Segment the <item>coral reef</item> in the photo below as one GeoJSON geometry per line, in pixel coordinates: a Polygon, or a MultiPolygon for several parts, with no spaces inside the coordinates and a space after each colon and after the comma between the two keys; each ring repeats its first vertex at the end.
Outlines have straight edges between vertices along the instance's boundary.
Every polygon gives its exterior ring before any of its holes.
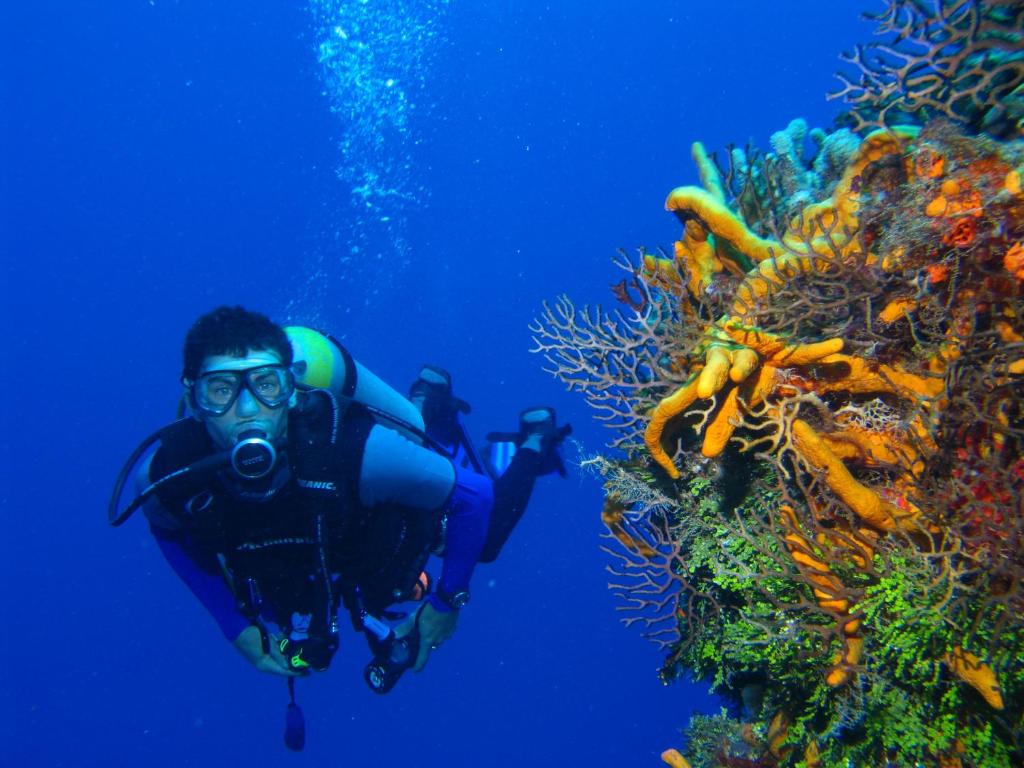
{"type": "MultiPolygon", "coordinates": [[[[850,120],[860,131],[814,132],[815,156],[804,158],[807,125],[798,120],[773,137],[771,154],[730,149],[728,168],[720,168],[700,143],[692,149],[702,186],[673,189],[665,205],[683,226],[672,252],[621,254],[614,263],[627,274],[613,289],[619,309],[577,308],[564,296],[533,324],[536,348],[570,389],[580,390],[612,431],[614,453],[585,461],[605,483],[610,583],[627,624],[636,624],[667,653],[661,676],[667,682],[685,673],[706,681],[735,706],[718,718],[694,718],[685,753],[666,751],[666,763],[699,766],[863,765],[1010,766],[1024,761],[1024,228],[1024,140],[980,133],[994,123],[980,96],[1008,83],[1007,56],[981,57],[978,46],[956,55],[989,78],[983,88],[974,77],[952,82],[946,105],[974,104],[973,116],[934,109],[924,125],[888,125],[886,115],[919,115],[899,105],[922,102],[913,77],[894,90],[858,91],[850,120]]],[[[931,40],[913,73],[954,51],[1021,22],[1020,10],[994,4],[943,2],[934,8],[890,0],[884,23],[911,41],[931,40]],[[929,20],[924,26],[906,21],[907,13],[929,20]]]]}

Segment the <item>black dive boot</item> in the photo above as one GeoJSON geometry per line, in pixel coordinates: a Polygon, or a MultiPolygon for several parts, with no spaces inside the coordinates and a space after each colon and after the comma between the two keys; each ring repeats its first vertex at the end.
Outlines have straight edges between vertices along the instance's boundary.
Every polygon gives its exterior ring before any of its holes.
{"type": "Polygon", "coordinates": [[[491,445],[492,466],[497,476],[503,473],[502,463],[507,467],[516,451],[525,449],[536,451],[540,458],[537,475],[541,476],[557,471],[564,479],[567,475],[560,449],[561,442],[573,432],[571,424],[557,425],[555,409],[547,406],[539,406],[523,410],[520,414],[519,433],[508,433],[492,432],[486,436],[491,445]],[[502,449],[503,444],[508,447],[502,449]]]}
{"type": "Polygon", "coordinates": [[[468,414],[472,411],[467,402],[454,396],[452,390],[451,376],[449,372],[437,366],[423,365],[417,378],[410,387],[409,400],[420,410],[428,434],[446,444],[453,444],[462,439],[461,428],[458,417],[459,413],[468,414]]]}
{"type": "Polygon", "coordinates": [[[561,443],[573,432],[571,424],[557,425],[555,410],[550,407],[543,406],[524,410],[520,415],[520,448],[530,448],[537,438],[540,437],[540,448],[539,452],[541,459],[540,476],[556,471],[564,478],[567,474],[560,448],[561,443]]]}
{"type": "Polygon", "coordinates": [[[417,378],[411,385],[409,399],[421,412],[427,435],[441,447],[458,465],[472,468],[476,473],[484,474],[486,470],[472,442],[469,438],[459,418],[459,414],[468,414],[472,411],[469,403],[453,395],[450,374],[444,369],[429,365],[423,365],[417,378]]]}

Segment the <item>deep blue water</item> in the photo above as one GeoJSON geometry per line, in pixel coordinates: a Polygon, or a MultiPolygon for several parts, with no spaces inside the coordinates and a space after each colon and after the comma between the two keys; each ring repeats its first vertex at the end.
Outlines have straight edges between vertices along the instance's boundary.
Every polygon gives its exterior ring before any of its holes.
{"type": "Polygon", "coordinates": [[[284,685],[249,670],[159,556],[141,518],[108,530],[104,510],[112,479],[136,441],[170,419],[177,398],[181,338],[194,317],[218,304],[239,302],[281,320],[306,321],[333,330],[365,364],[402,389],[425,360],[451,369],[459,394],[472,402],[471,433],[512,428],[522,406],[548,402],[575,425],[581,450],[594,452],[607,440],[580,399],[543,372],[526,327],[544,301],[567,291],[579,302],[609,302],[615,248],[669,245],[679,229],[661,205],[671,187],[696,181],[688,144],[759,143],[796,116],[826,127],[840,107],[825,100],[839,52],[870,36],[861,2],[687,3],[432,1],[321,3],[83,0],[73,3],[4,4],[2,140],[3,368],[8,394],[3,409],[0,576],[6,626],[0,636],[0,766],[211,766],[287,764],[316,766],[654,766],[693,711],[718,708],[700,685],[659,683],[657,649],[618,623],[600,549],[600,487],[581,473],[541,480],[528,513],[499,562],[479,569],[457,636],[386,698],[372,696],[359,676],[367,657],[364,641],[350,634],[329,673],[299,687],[310,728],[306,753],[288,754],[281,745],[284,685]],[[353,41],[367,43],[358,58],[339,58],[353,41]]]}

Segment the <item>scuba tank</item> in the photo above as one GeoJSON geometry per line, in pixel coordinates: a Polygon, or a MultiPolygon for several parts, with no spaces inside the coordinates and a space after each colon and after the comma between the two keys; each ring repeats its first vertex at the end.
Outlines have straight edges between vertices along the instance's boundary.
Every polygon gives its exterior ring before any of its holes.
{"type": "Polygon", "coordinates": [[[298,388],[328,390],[338,398],[355,401],[366,407],[378,422],[398,431],[418,444],[422,444],[425,427],[420,411],[404,396],[353,358],[346,348],[331,336],[303,326],[288,326],[283,329],[293,348],[293,370],[298,388]]]}

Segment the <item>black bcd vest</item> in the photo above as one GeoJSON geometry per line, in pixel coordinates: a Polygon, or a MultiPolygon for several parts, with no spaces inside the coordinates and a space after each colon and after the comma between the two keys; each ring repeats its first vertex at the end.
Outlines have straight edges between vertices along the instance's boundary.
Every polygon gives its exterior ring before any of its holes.
{"type": "MultiPolygon", "coordinates": [[[[266,498],[267,486],[236,480],[229,469],[203,477],[189,478],[158,491],[160,502],[204,550],[215,552],[223,561],[230,584],[244,609],[256,613],[261,601],[274,607],[278,623],[287,627],[292,612],[311,614],[329,624],[341,600],[354,613],[357,590],[362,607],[377,615],[394,602],[407,599],[440,535],[441,509],[432,514],[397,506],[364,507],[359,501],[358,487],[366,440],[376,421],[370,413],[355,401],[342,405],[327,391],[315,390],[301,395],[299,404],[289,412],[288,444],[282,460],[288,463],[273,472],[287,471],[289,477],[277,491],[266,498]]],[[[171,425],[161,433],[161,446],[151,463],[150,476],[153,481],[212,454],[216,450],[203,424],[189,419],[171,425]]]]}

